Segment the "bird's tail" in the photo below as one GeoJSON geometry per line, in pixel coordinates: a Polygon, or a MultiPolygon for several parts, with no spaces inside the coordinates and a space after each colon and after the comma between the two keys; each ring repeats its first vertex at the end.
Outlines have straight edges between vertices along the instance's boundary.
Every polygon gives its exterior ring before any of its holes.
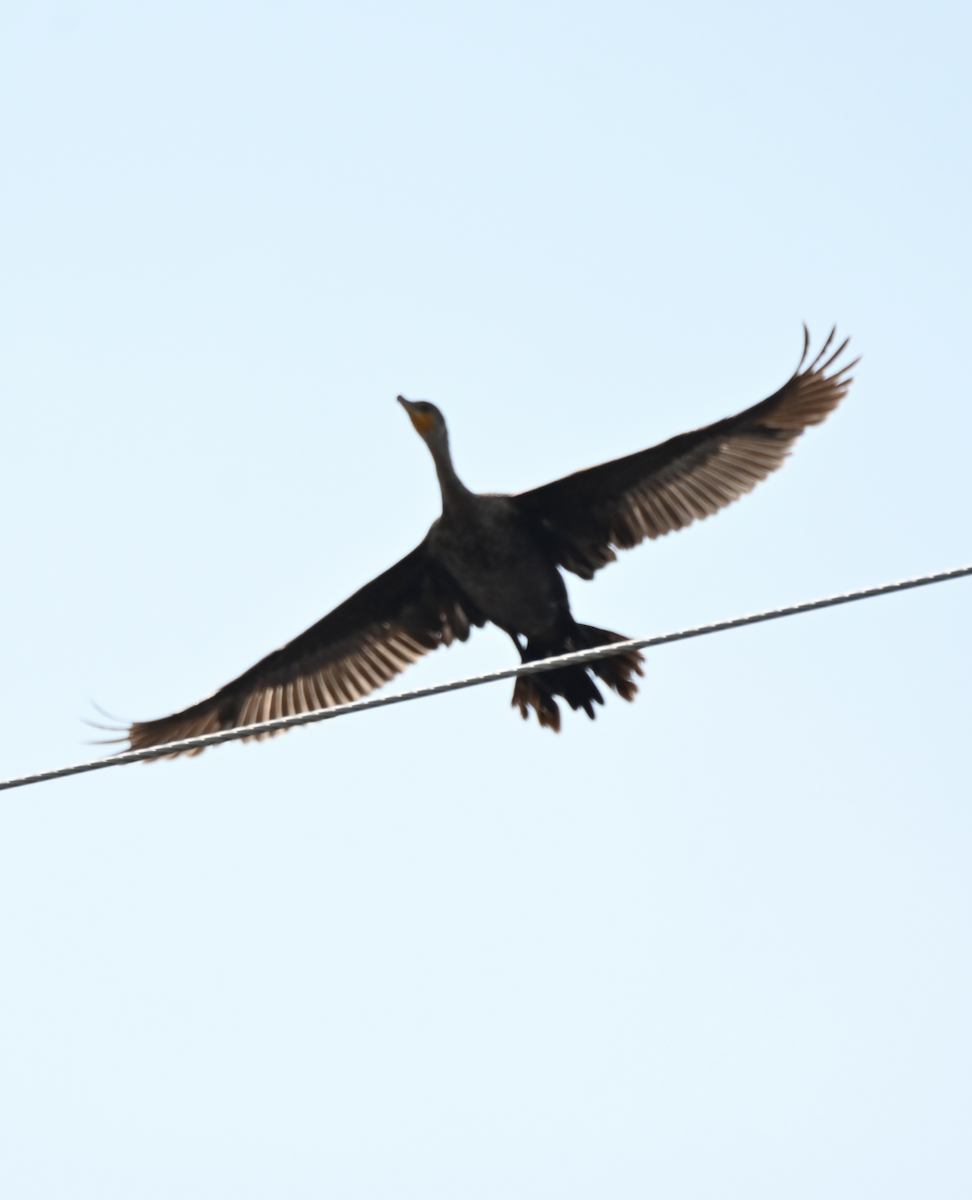
{"type": "MultiPolygon", "coordinates": [[[[556,696],[562,696],[573,710],[583,709],[592,720],[595,716],[594,703],[603,704],[603,697],[592,676],[592,672],[625,700],[632,701],[638,689],[633,675],[642,676],[643,655],[637,651],[627,651],[598,660],[587,666],[572,666],[517,678],[511,705],[518,707],[523,718],[527,719],[530,709],[534,710],[541,725],[559,732],[561,721],[556,696]]],[[[562,638],[539,642],[529,641],[521,659],[527,662],[628,640],[622,635],[587,625],[575,624],[572,633],[562,638]]]]}

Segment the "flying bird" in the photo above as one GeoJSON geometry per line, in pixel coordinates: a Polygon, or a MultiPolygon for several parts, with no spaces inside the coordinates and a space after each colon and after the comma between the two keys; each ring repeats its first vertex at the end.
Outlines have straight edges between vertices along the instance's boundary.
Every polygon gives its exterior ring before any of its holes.
{"type": "MultiPolygon", "coordinates": [[[[679,530],[724,508],[780,467],[806,426],[820,424],[847,394],[853,362],[836,367],[848,340],[831,352],[835,330],[808,366],[809,334],[804,326],[804,351],[796,371],[776,393],[742,412],[631,455],[583,470],[529,491],[513,494],[476,494],[465,488],[453,465],[445,419],[435,404],[397,397],[432,456],[441,490],[442,511],[419,546],[301,634],[205,699],[173,715],[129,725],[123,735],[134,750],[355,701],[382,686],[427,653],[468,638],[472,627],[492,622],[511,637],[524,663],[628,639],[573,619],[561,569],[589,580],[622,550],[679,530]]],[[[532,709],[541,725],[559,732],[561,719],[556,697],[593,718],[603,699],[594,677],[629,701],[635,697],[643,656],[623,651],[612,657],[516,679],[512,702],[526,719],[532,709]]]]}

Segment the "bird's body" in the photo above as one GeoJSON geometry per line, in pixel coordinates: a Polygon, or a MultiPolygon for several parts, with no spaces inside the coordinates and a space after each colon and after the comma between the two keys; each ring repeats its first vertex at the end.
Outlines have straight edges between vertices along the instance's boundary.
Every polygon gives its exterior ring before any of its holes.
{"type": "MultiPolygon", "coordinates": [[[[546,546],[542,526],[522,510],[513,496],[473,493],[463,490],[463,494],[448,493],[442,516],[434,522],[423,544],[428,555],[457,587],[460,580],[466,608],[475,624],[492,622],[511,637],[525,662],[625,639],[619,635],[575,622],[571,612],[566,586],[554,559],[546,546]]],[[[559,730],[560,718],[554,695],[563,695],[573,708],[583,708],[593,719],[595,703],[604,702],[587,669],[575,667],[517,680],[513,700],[525,717],[532,706],[543,724],[559,730]]],[[[594,671],[629,700],[637,690],[630,674],[641,674],[641,654],[630,652],[591,666],[594,671]]]]}
{"type": "Polygon", "coordinates": [[[560,572],[543,551],[538,538],[509,496],[469,493],[434,522],[425,540],[429,553],[461,587],[476,610],[511,636],[519,634],[529,639],[554,636],[569,616],[568,594],[560,572]]]}
{"type": "MultiPolygon", "coordinates": [[[[384,684],[423,654],[469,636],[471,627],[493,622],[513,639],[524,662],[624,640],[619,634],[576,622],[571,612],[562,568],[589,580],[621,550],[681,528],[720,510],[779,467],[806,426],[822,422],[848,391],[851,364],[826,374],[847,343],[824,360],[833,332],[816,359],[803,371],[809,339],[799,369],[776,394],[739,414],[645,450],[516,495],[476,494],[464,487],[453,466],[444,417],[433,404],[399,399],[433,456],[442,494],[442,512],[418,547],[305,632],[200,703],[163,719],[133,723],[125,732],[133,750],[353,701],[384,684]]],[[[532,708],[543,726],[561,728],[556,696],[593,717],[595,704],[604,702],[593,675],[630,701],[638,690],[632,676],[641,674],[641,654],[627,650],[588,665],[561,668],[517,679],[513,700],[525,718],[532,708]]]]}

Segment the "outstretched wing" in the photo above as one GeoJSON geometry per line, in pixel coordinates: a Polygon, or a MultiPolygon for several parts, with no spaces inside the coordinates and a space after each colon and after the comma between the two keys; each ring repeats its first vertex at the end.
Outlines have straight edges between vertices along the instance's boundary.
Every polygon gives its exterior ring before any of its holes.
{"type": "Polygon", "coordinates": [[[743,412],[700,429],[682,434],[647,450],[585,470],[513,497],[522,514],[533,521],[544,542],[561,566],[586,579],[616,558],[615,549],[629,549],[647,538],[655,539],[713,514],[746,493],[781,465],[805,427],[821,423],[844,397],[852,381],[847,374],[858,360],[829,372],[848,344],[848,338],[827,358],[836,330],[832,330],[819,355],[805,368],[810,336],[804,325],[805,342],[803,355],[795,373],[779,391],[743,412]]]}
{"type": "Polygon", "coordinates": [[[162,719],[131,724],[126,733],[133,750],[355,701],[387,683],[426,653],[469,635],[471,625],[484,625],[484,619],[431,559],[424,544],[368,584],[302,634],[199,703],[162,719]]]}

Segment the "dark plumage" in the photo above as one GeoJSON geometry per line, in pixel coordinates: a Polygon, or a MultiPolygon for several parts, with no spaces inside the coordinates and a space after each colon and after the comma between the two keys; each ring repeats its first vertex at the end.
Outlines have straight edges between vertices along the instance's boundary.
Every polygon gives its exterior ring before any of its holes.
{"type": "MultiPolygon", "coordinates": [[[[560,567],[589,580],[621,550],[679,529],[728,505],[780,466],[805,427],[821,423],[847,393],[851,363],[828,374],[848,342],[829,354],[834,332],[815,359],[804,368],[810,341],[805,329],[804,354],[794,375],[773,395],[741,413],[634,454],[515,495],[473,494],[461,483],[452,465],[445,420],[435,405],[398,398],[431,451],[442,491],[442,512],[418,548],[361,589],[316,624],[203,701],[165,718],[131,724],[126,733],[133,750],[352,701],[384,685],[423,654],[469,636],[470,628],[491,621],[511,636],[524,662],[625,639],[620,635],[573,620],[560,567]]],[[[583,667],[564,668],[517,680],[512,700],[526,718],[532,707],[542,726],[560,729],[557,695],[594,718],[594,703],[603,703],[594,675],[627,700],[634,698],[642,657],[630,651],[583,667]]]]}

